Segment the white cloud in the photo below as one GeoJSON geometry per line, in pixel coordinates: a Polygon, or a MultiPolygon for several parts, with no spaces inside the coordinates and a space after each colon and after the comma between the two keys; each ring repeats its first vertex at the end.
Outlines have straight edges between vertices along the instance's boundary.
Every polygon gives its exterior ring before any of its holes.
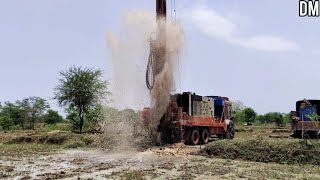
{"type": "Polygon", "coordinates": [[[235,34],[238,30],[236,24],[227,18],[213,10],[203,7],[198,7],[191,11],[191,19],[194,24],[204,33],[214,38],[218,38],[226,41],[233,44],[248,48],[266,51],[295,51],[299,49],[299,46],[294,42],[287,40],[283,38],[271,35],[257,35],[249,37],[239,37],[235,34]]]}

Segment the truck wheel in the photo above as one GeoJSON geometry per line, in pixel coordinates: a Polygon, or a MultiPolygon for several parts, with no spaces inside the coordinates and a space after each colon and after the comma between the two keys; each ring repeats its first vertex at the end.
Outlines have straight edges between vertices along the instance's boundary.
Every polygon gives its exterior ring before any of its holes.
{"type": "Polygon", "coordinates": [[[209,133],[207,129],[203,129],[201,132],[201,143],[203,144],[207,144],[209,141],[209,133]]]}
{"type": "Polygon", "coordinates": [[[198,145],[200,140],[200,138],[199,131],[197,129],[193,129],[191,135],[190,140],[190,144],[193,145],[198,145]]]}
{"type": "Polygon", "coordinates": [[[226,139],[233,139],[234,138],[235,130],[234,123],[232,122],[230,122],[228,126],[228,128],[226,134],[226,139]]]}

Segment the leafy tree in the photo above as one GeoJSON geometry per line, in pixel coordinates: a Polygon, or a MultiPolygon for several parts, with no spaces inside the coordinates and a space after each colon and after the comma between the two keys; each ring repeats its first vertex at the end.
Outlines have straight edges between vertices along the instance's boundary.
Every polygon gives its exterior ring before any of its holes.
{"type": "Polygon", "coordinates": [[[277,124],[275,125],[282,126],[284,125],[284,121],[282,113],[276,112],[274,112],[273,115],[274,124],[275,123],[277,124]]]}
{"type": "Polygon", "coordinates": [[[3,112],[2,104],[0,102],[0,126],[1,126],[3,130],[8,130],[14,125],[13,121],[8,115],[3,112]]]}
{"type": "Polygon", "coordinates": [[[281,113],[277,112],[269,112],[264,115],[260,115],[257,117],[257,121],[259,121],[261,123],[266,123],[271,124],[269,123],[274,123],[279,126],[283,126],[286,123],[290,121],[290,114],[285,114],[285,115],[281,113]]]}
{"type": "Polygon", "coordinates": [[[71,108],[69,108],[66,110],[67,114],[67,118],[66,116],[67,121],[69,121],[72,126],[72,130],[75,131],[79,130],[80,128],[80,119],[78,114],[78,110],[75,108],[69,107],[71,108]]]}
{"type": "Polygon", "coordinates": [[[82,134],[85,117],[91,108],[97,107],[109,92],[108,93],[107,88],[108,82],[101,80],[102,74],[102,70],[95,70],[86,68],[76,67],[71,67],[69,70],[60,72],[61,77],[59,80],[59,85],[55,89],[55,98],[60,106],[68,107],[68,109],[76,110],[78,115],[79,121],[79,132],[82,134]]]}
{"type": "Polygon", "coordinates": [[[274,123],[274,113],[270,112],[268,114],[267,112],[264,116],[264,123],[274,123]]]}
{"type": "Polygon", "coordinates": [[[20,107],[14,104],[9,102],[5,102],[1,109],[1,113],[3,117],[7,117],[6,118],[11,120],[12,121],[14,125],[20,125],[22,129],[23,127],[24,129],[24,118],[22,118],[22,113],[20,107]]]}
{"type": "MultiPolygon", "coordinates": [[[[105,119],[105,114],[102,106],[101,105],[97,105],[97,107],[91,107],[85,110],[85,112],[86,116],[84,118],[83,129],[95,127],[98,123],[99,122],[105,119]]],[[[75,132],[75,130],[79,130],[81,127],[81,122],[77,112],[79,112],[77,108],[71,108],[67,109],[67,117],[66,119],[72,124],[72,128],[75,132]]]]}
{"type": "MultiPolygon", "coordinates": [[[[20,109],[20,113],[22,113],[22,118],[25,118],[29,123],[29,128],[34,129],[35,123],[40,120],[40,119],[49,107],[49,104],[43,99],[39,97],[31,97],[24,99],[21,101],[17,101],[17,103],[20,109]]],[[[24,124],[23,127],[25,127],[24,124]]]]}
{"type": "Polygon", "coordinates": [[[101,104],[97,104],[95,107],[89,108],[86,112],[87,117],[86,117],[88,122],[93,126],[95,126],[100,122],[103,120],[105,120],[105,114],[103,106],[101,104]]]}
{"type": "Polygon", "coordinates": [[[234,115],[234,119],[239,123],[244,123],[245,121],[243,114],[243,111],[241,110],[237,110],[239,111],[235,111],[234,115]]]}
{"type": "Polygon", "coordinates": [[[265,115],[259,115],[256,117],[256,121],[257,121],[262,124],[266,123],[265,115]]]}
{"type": "Polygon", "coordinates": [[[251,108],[245,108],[243,111],[243,118],[245,122],[249,122],[253,123],[255,120],[257,116],[257,113],[251,108]]]}
{"type": "Polygon", "coordinates": [[[13,126],[14,124],[12,119],[8,116],[1,114],[0,115],[0,126],[1,126],[3,130],[10,130],[13,126]]]}
{"type": "Polygon", "coordinates": [[[47,115],[46,113],[43,117],[44,122],[47,124],[55,124],[63,121],[63,117],[56,111],[49,109],[47,113],[47,115]]]}
{"type": "Polygon", "coordinates": [[[282,114],[283,116],[283,120],[285,124],[289,124],[291,122],[290,113],[286,113],[282,114]]]}

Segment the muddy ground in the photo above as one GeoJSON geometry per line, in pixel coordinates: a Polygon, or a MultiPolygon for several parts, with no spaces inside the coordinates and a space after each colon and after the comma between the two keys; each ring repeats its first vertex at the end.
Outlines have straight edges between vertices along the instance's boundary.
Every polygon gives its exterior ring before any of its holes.
{"type": "Polygon", "coordinates": [[[72,149],[42,154],[43,155],[36,154],[23,157],[13,156],[9,156],[1,157],[0,164],[0,169],[2,173],[2,179],[320,179],[320,168],[315,166],[311,166],[285,165],[269,163],[261,163],[235,160],[219,159],[211,157],[207,157],[200,154],[200,146],[186,146],[182,144],[177,144],[172,146],[160,147],[155,147],[142,151],[130,151],[118,153],[112,153],[97,149],[72,149]]]}

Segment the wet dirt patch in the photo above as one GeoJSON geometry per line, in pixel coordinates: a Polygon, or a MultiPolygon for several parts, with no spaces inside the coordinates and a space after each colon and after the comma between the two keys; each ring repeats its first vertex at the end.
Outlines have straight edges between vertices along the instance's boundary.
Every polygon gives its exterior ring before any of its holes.
{"type": "Polygon", "coordinates": [[[0,179],[68,179],[72,180],[81,179],[175,179],[251,179],[257,178],[259,179],[271,178],[278,179],[282,177],[288,177],[293,178],[306,177],[310,179],[320,178],[320,168],[316,166],[306,166],[304,170],[299,166],[252,162],[239,160],[219,159],[194,154],[199,151],[199,147],[175,145],[174,146],[156,147],[143,151],[130,151],[118,153],[112,153],[95,149],[82,149],[64,150],[54,154],[35,156],[22,157],[18,161],[4,160],[0,160],[0,170],[5,173],[0,179]]]}

